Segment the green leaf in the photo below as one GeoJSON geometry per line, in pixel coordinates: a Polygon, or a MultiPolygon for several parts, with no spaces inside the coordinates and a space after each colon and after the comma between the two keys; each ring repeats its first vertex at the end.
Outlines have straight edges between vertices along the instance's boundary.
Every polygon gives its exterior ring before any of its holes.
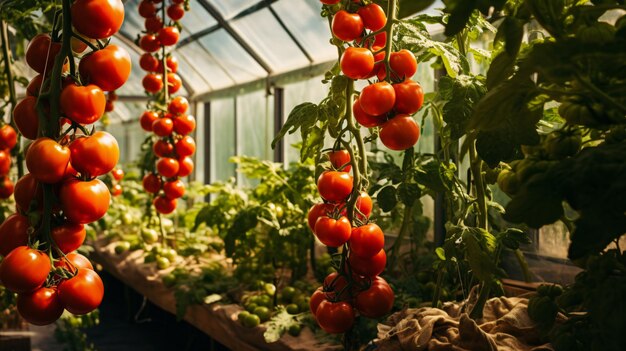
{"type": "Polygon", "coordinates": [[[502,51],[493,59],[488,69],[487,74],[486,84],[488,89],[492,89],[497,85],[509,78],[514,72],[514,65],[515,61],[514,57],[510,56],[506,51],[502,51]]]}
{"type": "Polygon", "coordinates": [[[505,130],[493,131],[482,131],[477,134],[476,145],[477,152],[480,156],[490,167],[494,167],[498,165],[500,161],[507,161],[516,159],[522,157],[521,149],[519,144],[515,143],[513,136],[511,134],[513,131],[506,129],[505,130]]]}
{"type": "Polygon", "coordinates": [[[278,306],[276,312],[272,317],[266,324],[266,329],[263,335],[266,343],[273,343],[279,340],[286,331],[293,325],[297,325],[301,324],[302,315],[293,315],[289,314],[283,306],[278,306]]]}
{"type": "Polygon", "coordinates": [[[438,162],[440,161],[432,159],[427,162],[419,166],[419,167],[416,171],[414,178],[416,182],[436,192],[445,192],[451,189],[455,178],[456,166],[451,163],[438,162]]]}
{"type": "Polygon", "coordinates": [[[307,159],[312,158],[318,153],[320,152],[324,145],[324,132],[320,127],[315,126],[306,132],[302,131],[302,135],[303,143],[301,150],[300,157],[300,162],[305,162],[307,159]]]}
{"type": "Polygon", "coordinates": [[[519,223],[523,222],[534,228],[538,228],[547,224],[553,223],[563,216],[562,196],[555,192],[555,188],[551,182],[546,179],[545,175],[541,174],[534,176],[507,205],[504,217],[507,220],[514,223],[519,223]]]}
{"type": "Polygon", "coordinates": [[[409,16],[422,11],[426,9],[436,2],[434,0],[400,0],[399,3],[398,18],[405,18],[409,16]]]}
{"type": "Polygon", "coordinates": [[[386,186],[379,191],[376,197],[378,202],[379,206],[383,212],[388,212],[392,210],[396,206],[398,201],[397,196],[397,189],[393,186],[386,186]]]}
{"type": "Polygon", "coordinates": [[[448,100],[443,107],[442,111],[444,120],[450,129],[451,138],[458,139],[465,134],[473,111],[473,107],[482,97],[486,93],[486,89],[481,78],[477,76],[460,75],[453,79],[445,76],[440,79],[442,94],[448,100]]]}
{"type": "Polygon", "coordinates": [[[315,104],[308,102],[304,103],[299,105],[294,108],[289,115],[287,120],[271,144],[272,148],[288,133],[293,134],[297,129],[301,129],[305,133],[317,123],[319,107],[315,104]]]}
{"type": "Polygon", "coordinates": [[[438,247],[435,249],[435,253],[438,258],[442,261],[444,261],[446,260],[445,251],[443,247],[438,247]]]}
{"type": "Polygon", "coordinates": [[[472,14],[475,8],[473,1],[468,1],[459,0],[455,1],[447,1],[446,12],[450,13],[446,26],[444,34],[449,37],[457,34],[464,29],[472,14]]]}
{"type": "Polygon", "coordinates": [[[463,243],[465,244],[466,252],[466,258],[471,268],[473,274],[481,281],[488,281],[492,280],[497,271],[497,267],[493,259],[481,249],[478,239],[473,235],[469,235],[463,234],[463,243]]]}
{"type": "Polygon", "coordinates": [[[400,201],[406,206],[412,206],[416,201],[420,199],[421,195],[421,190],[417,183],[412,183],[402,182],[398,187],[397,191],[400,201]]]}

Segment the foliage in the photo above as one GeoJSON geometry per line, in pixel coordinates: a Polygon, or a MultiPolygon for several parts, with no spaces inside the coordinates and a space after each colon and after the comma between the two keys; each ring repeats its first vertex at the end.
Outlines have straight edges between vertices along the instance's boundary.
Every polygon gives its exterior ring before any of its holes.
{"type": "Polygon", "coordinates": [[[93,327],[99,325],[99,313],[96,309],[95,311],[85,315],[75,315],[67,314],[61,317],[56,323],[56,328],[54,332],[55,339],[64,344],[64,351],[94,351],[96,350],[93,344],[88,341],[87,336],[82,329],[93,327]]]}

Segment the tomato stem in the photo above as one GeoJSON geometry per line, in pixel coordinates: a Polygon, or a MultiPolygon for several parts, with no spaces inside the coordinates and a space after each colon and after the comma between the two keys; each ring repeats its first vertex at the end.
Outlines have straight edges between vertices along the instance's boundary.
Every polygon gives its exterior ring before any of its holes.
{"type": "Polygon", "coordinates": [[[396,19],[397,0],[389,0],[387,10],[387,22],[384,26],[383,31],[387,32],[386,42],[385,47],[385,56],[384,61],[386,72],[385,82],[391,82],[392,72],[389,61],[391,53],[393,49],[393,38],[394,26],[396,19]]]}

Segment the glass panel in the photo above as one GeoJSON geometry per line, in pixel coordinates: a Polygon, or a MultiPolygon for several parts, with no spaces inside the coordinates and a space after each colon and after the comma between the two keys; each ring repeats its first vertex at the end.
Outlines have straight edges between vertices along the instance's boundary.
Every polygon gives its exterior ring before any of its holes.
{"type": "Polygon", "coordinates": [[[194,74],[198,74],[204,78],[210,85],[212,89],[217,89],[229,86],[235,83],[233,79],[218,65],[213,57],[202,47],[197,42],[193,42],[177,50],[177,53],[184,57],[195,70],[194,74]]]}
{"type": "Polygon", "coordinates": [[[225,181],[231,177],[235,176],[235,165],[229,162],[229,158],[235,155],[235,120],[234,99],[219,99],[211,102],[210,106],[211,110],[210,121],[210,140],[206,141],[211,144],[210,151],[210,162],[211,164],[210,181],[225,181]]]}
{"type": "MultiPolygon", "coordinates": [[[[266,76],[265,70],[236,42],[223,28],[211,34],[198,39],[201,46],[205,48],[210,54],[230,75],[237,83],[241,83],[261,78],[266,76]]],[[[213,72],[205,72],[205,75],[209,75],[212,77],[213,72]]]]}
{"type": "Polygon", "coordinates": [[[272,68],[276,73],[306,66],[310,63],[308,60],[280,25],[268,9],[264,9],[232,22],[232,26],[239,32],[246,41],[272,68]]]}
{"type": "Polygon", "coordinates": [[[302,45],[315,62],[324,62],[336,59],[337,53],[336,48],[329,44],[328,40],[331,36],[327,20],[319,15],[321,6],[319,0],[282,0],[271,5],[288,29],[302,45]],[[299,16],[293,16],[295,12],[299,16]]]}
{"type": "Polygon", "coordinates": [[[125,10],[125,15],[123,24],[121,30],[127,37],[131,38],[135,38],[144,29],[144,25],[145,19],[139,15],[138,10],[140,0],[128,0],[124,2],[125,10]]]}
{"type": "Polygon", "coordinates": [[[113,135],[118,142],[120,149],[120,155],[119,164],[126,164],[137,161],[139,157],[141,145],[147,135],[141,128],[137,120],[130,123],[119,123],[111,124],[106,130],[113,135]]]}
{"type": "Polygon", "coordinates": [[[210,84],[204,79],[202,75],[198,73],[194,67],[187,61],[186,55],[183,55],[181,52],[177,51],[173,54],[178,54],[179,62],[179,69],[178,71],[181,76],[191,87],[195,93],[211,90],[210,84]]]}
{"type": "Polygon", "coordinates": [[[245,10],[258,3],[259,3],[259,0],[230,0],[226,1],[222,0],[208,0],[214,6],[215,6],[225,19],[229,19],[235,16],[245,10]]]}
{"type": "Polygon", "coordinates": [[[182,25],[183,29],[181,33],[180,40],[184,39],[190,35],[217,25],[217,21],[211,16],[197,0],[190,0],[190,11],[187,11],[184,16],[179,22],[182,25]]]}

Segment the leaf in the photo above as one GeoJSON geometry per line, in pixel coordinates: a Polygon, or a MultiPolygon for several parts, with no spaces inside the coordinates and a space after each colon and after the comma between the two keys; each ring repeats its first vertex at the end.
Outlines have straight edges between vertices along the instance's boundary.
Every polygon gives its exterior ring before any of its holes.
{"type": "Polygon", "coordinates": [[[511,56],[505,51],[502,51],[493,59],[488,69],[487,74],[486,84],[488,89],[491,89],[502,82],[510,77],[514,72],[514,67],[515,59],[511,56]]]}
{"type": "Polygon", "coordinates": [[[308,159],[313,157],[320,152],[324,145],[324,131],[316,126],[306,132],[302,131],[303,144],[301,150],[300,157],[300,161],[304,162],[308,159]]]}
{"type": "Polygon", "coordinates": [[[376,197],[378,202],[379,206],[383,212],[388,212],[392,210],[396,206],[398,201],[397,198],[397,191],[395,187],[391,186],[386,186],[379,191],[376,197]]]}
{"type": "Polygon", "coordinates": [[[218,294],[210,294],[204,298],[204,304],[205,304],[209,305],[219,301],[222,299],[222,296],[218,294]]]}
{"type": "Polygon", "coordinates": [[[401,202],[406,206],[412,206],[416,201],[420,199],[421,195],[421,190],[417,183],[410,183],[404,182],[399,185],[397,190],[398,196],[401,202]]]}
{"type": "Polygon", "coordinates": [[[555,192],[555,188],[550,181],[547,180],[545,175],[541,174],[534,176],[513,198],[506,207],[506,212],[503,217],[507,220],[514,223],[519,223],[523,222],[535,229],[547,224],[553,223],[563,216],[562,196],[555,192]]]}
{"type": "Polygon", "coordinates": [[[522,157],[521,149],[519,145],[515,143],[513,138],[508,134],[509,130],[504,130],[500,131],[482,131],[477,134],[476,145],[477,152],[481,158],[483,160],[492,168],[498,165],[500,161],[507,161],[516,159],[522,157]]]}
{"type": "Polygon", "coordinates": [[[445,76],[441,78],[442,86],[442,94],[448,100],[443,107],[442,111],[444,120],[450,129],[451,138],[458,139],[465,134],[473,111],[473,107],[482,97],[487,92],[482,81],[479,77],[464,75],[460,75],[453,79],[445,76]]]}
{"type": "Polygon", "coordinates": [[[468,1],[458,0],[456,1],[448,1],[445,11],[450,13],[446,27],[444,33],[447,37],[453,36],[457,34],[464,29],[475,7],[473,1],[468,1]]]}
{"type": "Polygon", "coordinates": [[[481,249],[478,240],[472,235],[467,235],[463,234],[463,240],[466,250],[466,258],[471,268],[473,274],[481,281],[487,281],[491,280],[497,271],[497,267],[493,259],[481,249]]]}
{"type": "Polygon", "coordinates": [[[309,102],[302,103],[294,108],[289,115],[287,120],[277,135],[272,142],[271,146],[274,148],[280,139],[282,139],[287,133],[292,134],[299,128],[304,132],[309,130],[316,123],[318,116],[318,111],[319,109],[317,105],[309,102]]]}
{"type": "Polygon", "coordinates": [[[289,314],[283,306],[278,306],[276,312],[272,317],[266,324],[266,329],[263,335],[266,342],[269,343],[273,343],[279,340],[286,331],[293,325],[298,325],[302,323],[299,320],[301,317],[289,314]]]}
{"type": "Polygon", "coordinates": [[[438,247],[435,249],[435,253],[438,258],[442,261],[444,261],[446,260],[445,251],[443,247],[438,247]]]}
{"type": "Polygon", "coordinates": [[[455,177],[456,167],[454,164],[450,163],[438,162],[440,161],[432,159],[417,168],[414,178],[416,182],[436,192],[445,192],[451,189],[455,177]]]}
{"type": "Polygon", "coordinates": [[[400,0],[399,3],[398,18],[405,18],[411,15],[422,11],[426,9],[435,3],[435,0],[400,0]]]}

